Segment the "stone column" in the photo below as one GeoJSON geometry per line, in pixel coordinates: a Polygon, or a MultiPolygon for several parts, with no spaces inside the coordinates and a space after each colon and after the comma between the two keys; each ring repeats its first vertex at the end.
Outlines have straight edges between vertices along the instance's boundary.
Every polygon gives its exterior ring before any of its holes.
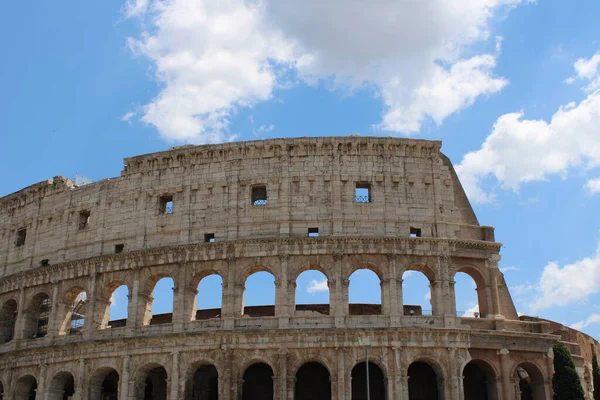
{"type": "Polygon", "coordinates": [[[172,354],[172,368],[170,376],[170,395],[169,400],[179,400],[179,351],[174,351],[170,354],[172,354]]]}
{"type": "Polygon", "coordinates": [[[98,274],[93,271],[90,275],[89,292],[86,293],[87,297],[86,314],[83,328],[81,332],[87,336],[91,332],[99,328],[99,324],[98,319],[96,313],[96,304],[97,278],[98,274]]]}
{"type": "Polygon", "coordinates": [[[278,353],[279,357],[279,379],[278,377],[279,383],[279,396],[274,396],[277,398],[286,399],[288,391],[287,384],[287,379],[288,371],[287,373],[288,359],[288,350],[285,348],[280,348],[278,353]]]}
{"type": "Polygon", "coordinates": [[[403,300],[398,298],[398,294],[396,264],[396,254],[391,253],[387,255],[388,261],[388,267],[390,275],[388,281],[388,303],[387,301],[390,316],[395,317],[401,315],[399,309],[399,305],[403,300]]]}
{"type": "Polygon", "coordinates": [[[390,278],[384,278],[380,280],[381,303],[381,315],[385,315],[389,316],[390,314],[389,290],[390,284],[390,278]]]}
{"type": "Polygon", "coordinates": [[[77,372],[74,378],[75,382],[74,383],[75,387],[74,388],[74,393],[73,400],[82,400],[86,399],[85,390],[87,386],[85,380],[86,380],[85,375],[85,362],[83,358],[81,358],[78,363],[77,372]]]}
{"type": "Polygon", "coordinates": [[[404,316],[403,292],[403,280],[404,279],[400,278],[398,279],[394,279],[393,282],[396,288],[396,293],[398,305],[398,315],[400,316],[404,316]]]}
{"type": "Polygon", "coordinates": [[[122,364],[121,375],[119,378],[120,385],[119,392],[119,400],[135,400],[135,392],[130,397],[129,392],[130,385],[129,372],[129,365],[130,357],[129,355],[125,355],[122,360],[122,364]]]}
{"type": "Polygon", "coordinates": [[[336,314],[336,310],[334,301],[332,300],[337,298],[339,293],[338,290],[338,279],[329,279],[328,278],[327,283],[329,294],[329,315],[332,316],[336,314]]]}
{"type": "Polygon", "coordinates": [[[394,390],[395,396],[389,396],[389,400],[402,400],[403,385],[401,379],[404,374],[403,373],[401,364],[400,359],[400,347],[392,347],[393,355],[393,359],[394,373],[393,377],[394,383],[394,390]]]}
{"type": "Polygon", "coordinates": [[[24,338],[25,323],[27,314],[26,313],[27,307],[25,304],[24,288],[21,286],[19,293],[17,313],[17,320],[15,324],[14,339],[19,340],[24,338]]]}
{"type": "Polygon", "coordinates": [[[436,316],[440,316],[444,315],[444,309],[441,305],[441,286],[440,281],[433,281],[430,283],[431,297],[432,315],[436,316]]]}
{"type": "Polygon", "coordinates": [[[409,400],[409,381],[410,377],[407,375],[402,374],[401,378],[402,384],[402,394],[401,399],[404,400],[409,400]]]}
{"type": "Polygon", "coordinates": [[[456,316],[457,310],[456,311],[456,306],[455,285],[456,281],[452,280],[451,279],[448,283],[447,287],[448,293],[448,301],[449,299],[447,314],[452,316],[456,316]]]}
{"type": "Polygon", "coordinates": [[[344,347],[336,347],[337,357],[337,395],[338,395],[336,400],[347,400],[346,395],[346,373],[345,362],[344,347]]]}
{"type": "Polygon", "coordinates": [[[46,393],[46,371],[47,365],[41,362],[39,370],[39,375],[37,383],[36,398],[43,399],[45,399],[46,393]]]}
{"type": "Polygon", "coordinates": [[[64,316],[65,307],[63,302],[59,303],[58,299],[59,295],[59,282],[52,282],[52,289],[51,304],[50,317],[48,325],[47,337],[54,337],[58,336],[59,332],[59,328],[61,324],[61,320],[64,316]]]}
{"type": "Polygon", "coordinates": [[[514,392],[512,383],[511,382],[509,358],[509,350],[504,348],[505,349],[499,349],[497,353],[500,357],[500,366],[501,366],[503,393],[501,397],[505,400],[510,400],[514,392]]]}
{"type": "Polygon", "coordinates": [[[342,316],[346,316],[350,315],[349,306],[349,288],[350,280],[348,279],[342,279],[341,282],[341,314],[342,316]]]}
{"type": "Polygon", "coordinates": [[[492,315],[487,314],[486,318],[503,318],[500,303],[498,285],[498,277],[499,273],[498,262],[499,256],[495,256],[497,257],[492,257],[486,261],[486,267],[489,272],[490,281],[491,297],[491,309],[492,315]]]}
{"type": "Polygon", "coordinates": [[[546,373],[544,379],[544,387],[545,395],[547,399],[551,399],[553,394],[552,385],[552,378],[554,374],[554,358],[553,349],[551,346],[548,351],[544,356],[546,367],[546,373]]]}
{"type": "Polygon", "coordinates": [[[126,324],[127,327],[132,329],[138,326],[138,309],[140,290],[140,268],[134,266],[134,279],[130,295],[130,299],[128,309],[128,318],[126,324]]]}
{"type": "Polygon", "coordinates": [[[284,317],[288,317],[294,313],[294,305],[295,293],[291,291],[291,283],[293,283],[295,288],[295,281],[289,281],[287,272],[288,266],[289,254],[279,254],[279,259],[281,268],[280,271],[280,275],[276,281],[275,313],[276,316],[284,317]]]}
{"type": "Polygon", "coordinates": [[[457,373],[457,369],[455,365],[457,356],[457,349],[452,347],[447,348],[451,368],[450,369],[450,379],[446,380],[450,383],[449,393],[450,392],[451,399],[463,399],[460,394],[460,381],[462,381],[462,377],[457,373]]]}
{"type": "Polygon", "coordinates": [[[332,270],[336,272],[333,281],[335,288],[333,293],[334,297],[330,292],[330,314],[335,315],[335,327],[343,327],[345,323],[345,316],[348,315],[348,290],[349,280],[344,278],[342,271],[343,254],[339,253],[335,253],[331,255],[335,263],[335,268],[332,270]]]}

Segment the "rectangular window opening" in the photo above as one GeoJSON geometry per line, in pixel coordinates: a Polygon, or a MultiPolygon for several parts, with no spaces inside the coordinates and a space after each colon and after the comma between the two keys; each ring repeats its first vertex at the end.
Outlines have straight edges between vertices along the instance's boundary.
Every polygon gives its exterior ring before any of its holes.
{"type": "Polygon", "coordinates": [[[26,232],[27,232],[26,228],[20,228],[22,229],[18,229],[16,233],[15,244],[18,247],[22,246],[25,244],[26,236],[26,232]]]}
{"type": "Polygon", "coordinates": [[[318,237],[319,235],[319,228],[315,227],[311,228],[308,228],[308,237],[318,237]]]}
{"type": "Polygon", "coordinates": [[[162,214],[172,214],[173,212],[173,195],[167,194],[162,196],[159,199],[159,213],[162,214]]]}
{"type": "Polygon", "coordinates": [[[114,250],[115,254],[122,253],[124,250],[124,244],[116,244],[114,248],[114,250]]]}
{"type": "Polygon", "coordinates": [[[355,194],[355,202],[360,203],[368,203],[372,202],[371,193],[371,185],[368,183],[356,183],[355,194]]]}
{"type": "Polygon", "coordinates": [[[49,259],[44,259],[40,261],[40,266],[49,266],[49,259]]]}
{"type": "Polygon", "coordinates": [[[421,237],[421,229],[419,228],[410,227],[410,237],[421,237]]]}
{"type": "Polygon", "coordinates": [[[204,241],[207,243],[214,243],[215,241],[215,234],[213,233],[206,233],[204,236],[204,241]]]}
{"type": "Polygon", "coordinates": [[[266,186],[262,185],[258,186],[253,186],[252,189],[251,197],[252,205],[259,206],[265,205],[268,203],[266,186]]]}
{"type": "Polygon", "coordinates": [[[86,228],[89,224],[90,215],[90,211],[85,210],[79,212],[79,217],[78,228],[81,230],[86,228]]]}

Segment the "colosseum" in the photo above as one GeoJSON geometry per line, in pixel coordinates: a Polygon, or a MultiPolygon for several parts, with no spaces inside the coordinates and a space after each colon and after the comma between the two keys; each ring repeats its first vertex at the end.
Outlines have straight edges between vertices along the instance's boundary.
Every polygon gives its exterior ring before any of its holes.
{"type": "Polygon", "coordinates": [[[561,340],[571,352],[588,399],[592,399],[591,360],[598,343],[589,336],[551,321],[518,315],[499,266],[501,244],[495,240],[493,227],[480,225],[448,158],[441,153],[439,141],[354,136],[282,139],[172,148],[168,151],[126,158],[121,176],[79,186],[61,176],[29,186],[0,200],[0,399],[272,400],[364,400],[475,400],[552,399],[553,345],[561,340]],[[318,270],[327,277],[329,304],[296,305],[296,278],[306,270],[318,270]],[[361,268],[373,271],[380,280],[381,305],[349,303],[349,276],[361,268]],[[268,271],[275,279],[274,305],[244,306],[246,278],[260,271],[268,271]],[[453,277],[463,271],[475,281],[480,313],[467,317],[457,315],[453,277]],[[403,274],[407,271],[419,271],[429,279],[431,311],[403,302],[403,274]],[[204,278],[215,275],[222,279],[221,309],[197,309],[198,286],[204,278]],[[152,315],[154,286],[166,276],[174,280],[172,313],[152,315]],[[111,319],[109,310],[114,290],[127,288],[127,318],[111,319]]]}

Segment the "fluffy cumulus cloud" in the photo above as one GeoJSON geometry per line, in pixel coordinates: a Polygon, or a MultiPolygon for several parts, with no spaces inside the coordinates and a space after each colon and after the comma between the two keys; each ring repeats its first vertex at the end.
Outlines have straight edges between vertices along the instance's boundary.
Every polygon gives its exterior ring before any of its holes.
{"type": "MultiPolygon", "coordinates": [[[[495,123],[491,133],[485,140],[480,149],[466,154],[456,169],[469,196],[475,202],[484,203],[492,201],[495,195],[484,187],[490,177],[503,188],[517,191],[520,185],[527,182],[545,179],[552,174],[565,174],[570,168],[577,167],[590,168],[600,166],[600,134],[597,128],[600,124],[600,90],[590,92],[579,104],[572,102],[560,107],[549,121],[525,119],[523,112],[511,113],[500,116],[495,123]]],[[[591,81],[599,79],[598,62],[593,60],[597,55],[589,60],[578,60],[574,66],[578,76],[591,81]]],[[[597,182],[589,181],[588,190],[595,191],[597,182]]],[[[589,85],[583,89],[589,89],[589,85]]]]}
{"type": "Polygon", "coordinates": [[[129,0],[124,7],[124,16],[141,18],[143,30],[137,38],[130,39],[130,46],[136,53],[149,58],[154,63],[156,78],[161,86],[159,94],[144,107],[142,121],[155,126],[164,138],[175,141],[212,142],[227,140],[229,120],[237,110],[271,98],[275,89],[288,86],[290,78],[310,84],[325,82],[331,89],[349,91],[358,87],[370,87],[384,102],[383,118],[375,128],[409,134],[418,132],[428,120],[440,125],[448,115],[470,106],[478,97],[499,91],[507,82],[493,73],[498,49],[486,53],[472,54],[472,45],[490,40],[489,23],[498,14],[526,0],[429,0],[414,2],[387,0],[368,2],[361,0],[307,0],[300,3],[290,0],[129,0]]]}
{"type": "Polygon", "coordinates": [[[600,192],[600,178],[594,178],[587,181],[585,186],[589,193],[593,194],[598,193],[600,192]]]}
{"type": "Polygon", "coordinates": [[[533,312],[558,306],[564,306],[578,302],[587,300],[590,296],[600,291],[600,243],[594,255],[563,266],[555,262],[550,262],[544,269],[539,281],[530,292],[532,300],[530,303],[530,308],[533,312]]]}
{"type": "Polygon", "coordinates": [[[583,89],[590,92],[600,89],[600,51],[588,59],[584,58],[578,59],[574,64],[576,75],[571,77],[566,80],[567,83],[573,83],[580,80],[588,83],[583,89]]]}
{"type": "Polygon", "coordinates": [[[327,280],[325,279],[321,281],[313,280],[311,280],[308,285],[306,291],[309,293],[324,292],[329,290],[327,280]]]}
{"type": "Polygon", "coordinates": [[[577,322],[571,325],[571,328],[575,329],[580,330],[584,329],[593,324],[595,324],[600,323],[600,314],[595,313],[590,315],[587,319],[580,321],[577,322]]]}

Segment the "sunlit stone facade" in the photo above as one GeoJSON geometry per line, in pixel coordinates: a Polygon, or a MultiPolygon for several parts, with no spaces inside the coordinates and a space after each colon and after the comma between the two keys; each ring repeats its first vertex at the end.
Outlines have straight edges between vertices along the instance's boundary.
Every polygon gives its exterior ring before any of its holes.
{"type": "Polygon", "coordinates": [[[371,399],[427,400],[432,399],[552,399],[553,343],[568,339],[589,398],[591,357],[595,340],[553,322],[518,317],[499,265],[501,244],[495,241],[493,228],[479,225],[448,158],[440,152],[441,142],[390,138],[326,137],[270,140],[202,146],[186,146],[126,159],[121,176],[81,186],[61,177],[38,183],[0,199],[0,388],[1,399],[222,399],[227,400],[300,399],[366,399],[367,366],[371,399]],[[295,304],[296,277],[305,270],[320,270],[327,278],[330,304],[299,307],[295,304]],[[380,279],[381,305],[349,304],[349,276],[358,269],[371,269],[380,279]],[[245,279],[257,271],[269,271],[275,278],[275,304],[244,308],[245,279]],[[431,285],[431,312],[402,302],[402,273],[411,270],[425,274],[431,285]],[[479,307],[478,317],[457,316],[453,278],[457,272],[466,272],[476,282],[479,307]],[[218,310],[197,310],[198,282],[215,273],[222,278],[222,306],[218,310]],[[152,316],[153,289],[158,279],[173,278],[173,313],[152,316]],[[128,291],[127,319],[110,320],[111,293],[124,285],[128,291]]]}

